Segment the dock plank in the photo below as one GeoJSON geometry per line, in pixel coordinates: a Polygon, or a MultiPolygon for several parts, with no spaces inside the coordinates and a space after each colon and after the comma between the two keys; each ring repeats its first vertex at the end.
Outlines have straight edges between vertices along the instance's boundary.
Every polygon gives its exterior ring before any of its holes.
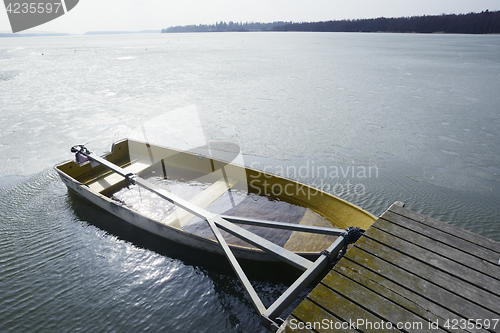
{"type": "Polygon", "coordinates": [[[481,312],[479,308],[475,314],[475,318],[486,318],[493,319],[500,314],[500,299],[494,295],[463,280],[459,277],[448,274],[442,271],[433,270],[431,266],[410,257],[402,253],[381,245],[367,237],[365,237],[363,242],[356,244],[356,247],[364,251],[363,257],[373,259],[373,256],[382,260],[393,264],[399,273],[407,275],[403,273],[411,273],[417,277],[422,286],[427,287],[430,283],[438,286],[436,292],[445,290],[461,296],[464,302],[473,302],[494,311],[496,314],[485,309],[481,312]]]}
{"type": "MultiPolygon", "coordinates": [[[[388,322],[392,323],[392,327],[400,327],[397,325],[405,325],[412,323],[410,328],[402,326],[406,332],[421,332],[428,324],[428,320],[417,316],[414,313],[392,301],[374,292],[369,288],[350,279],[341,274],[329,274],[323,279],[321,283],[338,292],[346,298],[371,312],[375,313],[380,317],[377,322],[388,322]]],[[[440,329],[436,329],[435,332],[444,332],[440,329]]]]}
{"type": "Polygon", "coordinates": [[[443,244],[446,244],[462,252],[466,249],[471,249],[468,253],[480,259],[488,261],[494,264],[499,265],[500,254],[491,249],[459,237],[456,237],[442,230],[428,227],[425,224],[417,223],[413,220],[407,219],[391,211],[389,211],[380,218],[384,219],[406,229],[409,229],[426,236],[434,240],[443,244]],[[472,245],[476,245],[473,248],[472,245]]]}
{"type": "MultiPolygon", "coordinates": [[[[456,314],[434,302],[419,295],[411,290],[400,285],[380,275],[365,268],[350,260],[345,260],[342,266],[336,266],[334,270],[338,273],[348,277],[368,287],[375,292],[387,298],[428,321],[437,322],[441,329],[448,318],[457,318],[456,314]]],[[[455,330],[451,329],[447,331],[459,333],[467,331],[459,329],[455,330]]],[[[478,329],[472,332],[487,332],[486,330],[478,329]]],[[[467,319],[461,317],[457,319],[467,319]]]]}
{"type": "MultiPolygon", "coordinates": [[[[324,308],[332,309],[338,317],[344,322],[350,323],[357,323],[357,321],[361,319],[368,323],[381,323],[384,319],[375,315],[366,309],[351,301],[335,291],[334,291],[323,284],[320,284],[309,294],[308,299],[316,304],[320,304],[324,308]]],[[[364,332],[374,332],[378,333],[382,331],[373,326],[371,327],[364,327],[364,332]]],[[[352,326],[359,330],[360,325],[352,326]]],[[[394,329],[393,332],[401,332],[400,330],[394,329]]],[[[331,330],[324,330],[324,332],[331,332],[331,330]]]]}
{"type": "MultiPolygon", "coordinates": [[[[500,332],[500,243],[418,213],[394,204],[375,222],[313,290],[292,314],[292,318],[308,321],[320,321],[325,317],[347,322],[362,319],[373,322],[410,323],[422,322],[423,327],[403,327],[404,332],[500,332]],[[490,320],[490,327],[480,327],[486,320],[490,320]],[[454,327],[449,326],[454,321],[459,324],[454,327]]],[[[364,327],[357,327],[356,332],[384,332],[364,327]]],[[[324,332],[314,328],[313,332],[324,332]]]]}
{"type": "MultiPolygon", "coordinates": [[[[403,254],[408,257],[415,259],[442,271],[442,274],[447,274],[461,278],[473,285],[488,291],[499,296],[500,290],[500,280],[496,279],[477,270],[468,267],[459,262],[453,261],[445,257],[439,255],[431,251],[441,247],[430,243],[428,248],[420,247],[403,239],[396,237],[374,226],[364,234],[372,241],[381,242],[388,249],[392,249],[403,254]]],[[[374,244],[368,241],[366,247],[374,244]]],[[[388,251],[388,256],[394,255],[391,251],[388,251]]],[[[462,255],[462,253],[456,251],[457,255],[462,255]]],[[[432,269],[427,267],[427,270],[432,269]]]]}
{"type": "MultiPolygon", "coordinates": [[[[342,327],[342,321],[323,308],[319,306],[315,303],[308,299],[305,299],[294,312],[295,319],[300,320],[303,324],[300,325],[296,322],[291,321],[290,326],[293,328],[299,329],[302,327],[307,328],[308,326],[312,329],[319,332],[326,331],[328,332],[332,327],[335,328],[335,325],[340,325],[337,327],[342,327]],[[316,328],[314,329],[314,323],[318,323],[316,328]]],[[[355,333],[355,331],[345,326],[342,331],[351,333],[355,333]]],[[[317,291],[321,293],[321,290],[317,291]]]]}
{"type": "Polygon", "coordinates": [[[463,247],[457,251],[457,249],[445,243],[438,242],[434,239],[418,233],[410,229],[404,228],[397,224],[392,223],[385,219],[381,219],[374,228],[376,228],[413,244],[422,248],[427,249],[432,252],[461,264],[481,272],[496,280],[500,279],[500,265],[473,255],[466,251],[463,247]]]}
{"type": "Polygon", "coordinates": [[[392,205],[389,211],[393,212],[404,217],[412,220],[417,221],[429,227],[439,230],[444,231],[455,237],[461,238],[475,244],[494,251],[500,254],[500,243],[480,235],[471,232],[457,227],[422,214],[420,214],[406,208],[397,206],[398,205],[392,205]]]}

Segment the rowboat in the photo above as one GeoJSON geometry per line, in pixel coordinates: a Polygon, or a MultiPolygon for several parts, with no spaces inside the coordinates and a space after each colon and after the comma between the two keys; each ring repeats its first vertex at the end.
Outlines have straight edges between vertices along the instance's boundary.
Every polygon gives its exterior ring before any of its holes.
{"type": "Polygon", "coordinates": [[[261,318],[263,325],[272,331],[276,331],[283,321],[279,316],[324,268],[333,263],[361,233],[375,221],[375,217],[368,212],[342,199],[301,183],[272,174],[248,168],[238,158],[241,154],[237,145],[226,143],[214,143],[187,151],[183,151],[125,138],[114,143],[109,153],[99,157],[82,145],[71,147],[76,159],[57,164],[54,168],[68,188],[98,206],[126,222],[171,241],[187,245],[197,249],[225,255],[261,318]],[[265,307],[239,264],[238,259],[265,261],[283,260],[304,272],[269,308],[265,307]]]}
{"type": "MultiPolygon", "coordinates": [[[[343,229],[353,226],[365,229],[376,219],[372,214],[344,200],[306,185],[274,175],[228,162],[239,153],[239,147],[227,143],[208,147],[201,147],[196,151],[184,152],[129,139],[113,143],[111,152],[101,158],[123,169],[125,173],[137,175],[211,213],[228,216],[228,220],[235,222],[235,217],[281,222],[293,225],[343,229]],[[206,155],[215,153],[226,160],[212,158],[206,155]]],[[[156,195],[128,183],[126,178],[101,165],[86,160],[82,162],[68,161],[56,165],[55,169],[68,188],[105,210],[131,224],[172,241],[184,244],[205,251],[224,254],[206,221],[191,212],[177,208],[173,203],[157,200],[156,195]]],[[[331,234],[320,234],[250,225],[243,225],[245,229],[286,249],[307,258],[314,259],[338,237],[331,234]]],[[[237,258],[266,261],[277,260],[274,256],[223,230],[222,234],[237,258]]]]}

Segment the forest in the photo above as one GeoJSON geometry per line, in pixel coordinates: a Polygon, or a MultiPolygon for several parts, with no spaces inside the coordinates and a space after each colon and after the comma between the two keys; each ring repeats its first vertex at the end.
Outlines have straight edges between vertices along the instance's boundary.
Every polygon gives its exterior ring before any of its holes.
{"type": "Polygon", "coordinates": [[[272,30],[277,31],[307,31],[330,32],[389,32],[412,33],[446,33],[469,34],[485,34],[500,33],[500,11],[491,12],[487,10],[480,13],[458,14],[445,14],[437,16],[423,16],[392,18],[383,18],[331,21],[324,22],[296,23],[274,27],[272,30]]]}
{"type": "Polygon", "coordinates": [[[269,23],[248,22],[244,23],[240,22],[220,22],[210,25],[198,25],[178,26],[162,29],[162,33],[195,32],[252,31],[304,31],[327,32],[388,32],[411,33],[446,33],[469,34],[487,34],[500,33],[500,11],[489,11],[487,10],[480,13],[458,14],[445,14],[433,16],[416,16],[410,17],[388,18],[383,17],[370,19],[343,20],[316,22],[303,22],[297,23],[280,21],[269,23]]]}

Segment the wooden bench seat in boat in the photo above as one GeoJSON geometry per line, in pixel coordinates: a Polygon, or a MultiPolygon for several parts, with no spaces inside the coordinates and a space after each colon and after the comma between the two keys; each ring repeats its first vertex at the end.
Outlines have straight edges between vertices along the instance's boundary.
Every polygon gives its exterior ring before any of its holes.
{"type": "MultiPolygon", "coordinates": [[[[86,184],[93,191],[98,193],[115,185],[124,180],[122,176],[116,173],[112,172],[102,177],[98,178],[86,184]]],[[[130,164],[126,166],[121,167],[129,173],[138,174],[146,169],[151,166],[150,162],[139,160],[134,160],[130,164]]]]}
{"type": "MultiPolygon", "coordinates": [[[[212,203],[226,192],[238,182],[232,179],[228,179],[227,183],[223,178],[215,182],[192,199],[189,201],[193,204],[204,209],[208,207],[212,203]]],[[[180,228],[192,219],[194,215],[182,209],[177,209],[165,218],[162,222],[173,227],[180,228]]]]}

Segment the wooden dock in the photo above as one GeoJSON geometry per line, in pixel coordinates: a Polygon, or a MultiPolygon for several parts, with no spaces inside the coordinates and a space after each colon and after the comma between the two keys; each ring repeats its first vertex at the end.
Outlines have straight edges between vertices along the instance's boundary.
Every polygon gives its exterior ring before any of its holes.
{"type": "Polygon", "coordinates": [[[375,222],[292,313],[277,332],[284,332],[500,332],[500,243],[404,208],[397,201],[375,222]]]}

